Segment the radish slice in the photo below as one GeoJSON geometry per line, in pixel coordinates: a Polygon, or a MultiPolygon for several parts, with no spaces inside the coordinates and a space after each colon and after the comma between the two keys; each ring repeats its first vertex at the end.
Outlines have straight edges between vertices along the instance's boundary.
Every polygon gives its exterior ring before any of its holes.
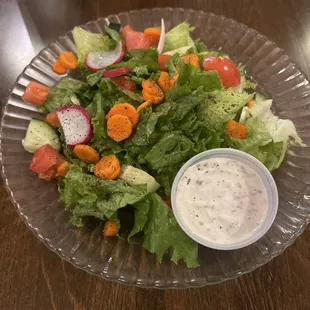
{"type": "Polygon", "coordinates": [[[117,77],[122,75],[127,74],[131,72],[131,69],[128,67],[120,67],[122,68],[117,68],[109,70],[104,72],[104,78],[108,78],[117,77]]]}
{"type": "Polygon", "coordinates": [[[163,52],[165,39],[165,25],[163,17],[161,20],[161,31],[160,38],[157,49],[159,54],[161,54],[163,52]]]}
{"type": "Polygon", "coordinates": [[[114,50],[105,52],[91,52],[87,55],[85,60],[85,64],[87,68],[93,71],[97,71],[101,70],[110,65],[118,63],[121,61],[124,55],[125,51],[125,45],[123,41],[121,39],[114,50]]]}
{"type": "Polygon", "coordinates": [[[79,106],[72,105],[71,106],[67,106],[56,110],[56,113],[59,120],[64,133],[65,138],[67,146],[73,146],[77,144],[87,144],[91,139],[93,134],[93,130],[90,117],[85,109],[79,106]]]}

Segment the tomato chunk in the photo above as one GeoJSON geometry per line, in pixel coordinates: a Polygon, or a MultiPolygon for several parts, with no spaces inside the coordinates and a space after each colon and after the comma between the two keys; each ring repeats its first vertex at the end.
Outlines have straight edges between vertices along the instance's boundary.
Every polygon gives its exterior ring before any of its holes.
{"type": "Polygon", "coordinates": [[[223,57],[211,56],[207,56],[206,58],[205,56],[203,63],[203,67],[204,71],[209,71],[214,70],[218,71],[218,74],[225,88],[226,87],[230,87],[239,85],[241,80],[241,76],[239,71],[237,67],[232,61],[228,59],[223,57]]]}
{"type": "Polygon", "coordinates": [[[112,78],[112,81],[119,87],[125,90],[130,91],[135,91],[136,89],[136,85],[130,78],[123,76],[118,76],[120,77],[116,77],[112,78]]]}
{"type": "Polygon", "coordinates": [[[35,152],[30,166],[30,170],[38,174],[41,179],[50,180],[56,176],[58,166],[64,162],[65,162],[65,160],[53,147],[48,144],[47,144],[45,145],[44,145],[35,152]]]}
{"type": "Polygon", "coordinates": [[[22,98],[24,101],[32,104],[42,106],[46,100],[48,95],[50,91],[50,88],[37,82],[31,81],[26,88],[26,89],[22,98]]]}

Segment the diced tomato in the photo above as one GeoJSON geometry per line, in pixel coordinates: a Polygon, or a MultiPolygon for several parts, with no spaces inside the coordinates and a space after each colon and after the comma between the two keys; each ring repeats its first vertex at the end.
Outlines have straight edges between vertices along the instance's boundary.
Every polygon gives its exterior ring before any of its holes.
{"type": "Polygon", "coordinates": [[[26,89],[22,98],[24,101],[32,104],[42,106],[46,100],[48,95],[50,91],[50,88],[37,82],[31,81],[26,88],[26,89]]]}
{"type": "Polygon", "coordinates": [[[123,76],[118,76],[120,77],[116,77],[112,78],[112,81],[119,87],[125,90],[130,91],[135,91],[136,89],[136,85],[130,78],[123,76]]]}
{"type": "Polygon", "coordinates": [[[121,31],[125,39],[126,43],[127,50],[129,51],[133,49],[147,49],[152,46],[152,41],[147,38],[144,37],[144,33],[135,31],[131,28],[132,27],[128,25],[124,27],[123,27],[121,31]]]}
{"type": "Polygon", "coordinates": [[[222,57],[210,56],[208,56],[204,58],[203,67],[204,71],[209,71],[214,70],[218,71],[218,74],[225,88],[226,87],[230,87],[239,85],[241,80],[241,76],[239,71],[236,65],[230,60],[226,58],[222,57]]]}
{"type": "Polygon", "coordinates": [[[57,167],[65,161],[65,160],[53,147],[48,144],[44,145],[35,152],[29,169],[38,174],[41,179],[50,180],[56,176],[57,172],[57,167]]]}
{"type": "Polygon", "coordinates": [[[158,61],[160,68],[160,70],[164,71],[168,71],[167,70],[165,67],[165,66],[169,58],[171,58],[171,56],[170,55],[166,55],[162,54],[158,56],[158,61]]]}

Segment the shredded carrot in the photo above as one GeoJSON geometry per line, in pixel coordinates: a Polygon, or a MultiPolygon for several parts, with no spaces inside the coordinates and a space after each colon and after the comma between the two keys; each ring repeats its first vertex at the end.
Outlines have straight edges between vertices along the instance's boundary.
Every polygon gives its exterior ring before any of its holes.
{"type": "Polygon", "coordinates": [[[50,113],[45,117],[45,122],[49,124],[51,126],[55,128],[59,128],[60,127],[60,123],[57,115],[55,111],[50,113]]]}
{"type": "Polygon", "coordinates": [[[72,164],[66,161],[65,161],[57,167],[57,175],[60,176],[64,176],[62,177],[66,176],[67,172],[71,169],[72,165],[72,164]]]}
{"type": "Polygon", "coordinates": [[[78,62],[78,60],[74,53],[66,51],[65,51],[60,54],[59,61],[63,67],[73,70],[77,68],[78,62]]]}
{"type": "Polygon", "coordinates": [[[118,114],[110,117],[107,122],[107,132],[109,137],[118,142],[119,142],[126,139],[131,135],[133,130],[133,126],[129,118],[128,117],[123,115],[118,114]]]}
{"type": "Polygon", "coordinates": [[[111,108],[106,117],[107,121],[111,116],[118,115],[116,114],[127,116],[131,122],[134,128],[138,123],[139,121],[139,115],[135,107],[132,105],[128,103],[119,103],[121,104],[117,104],[111,108]]]}
{"type": "Polygon", "coordinates": [[[172,87],[179,77],[179,74],[174,75],[170,80],[170,83],[171,87],[172,87]]]}
{"type": "Polygon", "coordinates": [[[88,163],[96,163],[100,160],[100,156],[98,152],[93,148],[87,145],[76,145],[73,150],[74,154],[82,161],[88,163]]]}
{"type": "Polygon", "coordinates": [[[103,233],[105,237],[106,236],[115,236],[117,232],[117,226],[115,222],[111,221],[107,221],[105,224],[103,233]]]}
{"type": "Polygon", "coordinates": [[[110,180],[116,179],[119,175],[121,171],[120,163],[118,159],[115,155],[104,156],[94,167],[94,175],[101,179],[112,179],[110,180]]]}
{"type": "Polygon", "coordinates": [[[199,57],[195,54],[189,54],[182,57],[182,58],[184,62],[184,63],[188,63],[192,64],[195,68],[199,68],[200,64],[199,66],[199,57]]]}
{"type": "Polygon", "coordinates": [[[256,101],[254,100],[249,101],[247,104],[250,108],[251,107],[256,104],[256,101]]]}
{"type": "Polygon", "coordinates": [[[146,101],[140,105],[138,106],[137,111],[139,113],[145,108],[151,105],[152,105],[152,101],[151,100],[147,100],[149,101],[146,101]]]}
{"type": "Polygon", "coordinates": [[[247,136],[248,130],[246,126],[233,120],[229,120],[227,124],[227,128],[226,132],[225,132],[228,137],[231,137],[237,139],[245,139],[247,136]]]}
{"type": "Polygon", "coordinates": [[[66,72],[66,68],[61,64],[59,60],[57,60],[52,67],[52,68],[54,71],[55,72],[58,74],[64,74],[66,72]]]}
{"type": "Polygon", "coordinates": [[[148,79],[149,80],[144,80],[142,83],[142,95],[145,101],[151,100],[153,104],[157,104],[161,103],[164,99],[164,93],[155,81],[148,79]]]}
{"type": "Polygon", "coordinates": [[[162,71],[158,80],[158,83],[161,88],[164,92],[166,92],[171,88],[170,77],[168,73],[164,71],[162,71]]]}

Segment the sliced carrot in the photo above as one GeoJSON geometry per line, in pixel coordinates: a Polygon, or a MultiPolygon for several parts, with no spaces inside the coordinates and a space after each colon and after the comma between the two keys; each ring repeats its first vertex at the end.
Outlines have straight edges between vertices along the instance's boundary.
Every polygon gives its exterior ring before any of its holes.
{"type": "Polygon", "coordinates": [[[109,137],[118,142],[119,142],[126,139],[131,135],[133,130],[133,126],[129,118],[128,117],[123,115],[118,114],[110,117],[107,122],[107,132],[109,137]]]}
{"type": "Polygon", "coordinates": [[[71,169],[72,165],[72,164],[66,161],[64,162],[57,167],[57,175],[60,176],[64,176],[62,177],[66,176],[67,172],[71,169]]]}
{"type": "Polygon", "coordinates": [[[115,236],[117,232],[117,226],[115,222],[111,221],[107,221],[105,224],[103,233],[105,237],[106,236],[115,236]]]}
{"type": "Polygon", "coordinates": [[[63,66],[59,60],[57,60],[52,67],[52,68],[54,71],[55,72],[58,74],[64,74],[66,72],[66,68],[63,66]]]}
{"type": "Polygon", "coordinates": [[[167,71],[166,67],[165,67],[167,62],[169,59],[170,57],[171,59],[171,55],[160,54],[158,57],[158,61],[160,68],[160,70],[165,71],[167,71]]]}
{"type": "Polygon", "coordinates": [[[73,150],[74,154],[82,161],[88,163],[96,163],[100,160],[100,156],[98,152],[93,148],[87,145],[76,145],[73,150]]]}
{"type": "Polygon", "coordinates": [[[151,100],[153,104],[157,104],[161,103],[164,99],[164,94],[162,90],[156,82],[152,80],[148,79],[149,80],[144,80],[142,83],[142,95],[145,101],[151,100]]]}
{"type": "Polygon", "coordinates": [[[148,28],[144,30],[144,38],[146,38],[149,42],[151,46],[153,46],[157,47],[158,44],[160,39],[161,31],[159,28],[148,28]]]}
{"type": "Polygon", "coordinates": [[[237,139],[245,139],[247,136],[248,130],[246,126],[233,120],[229,120],[227,124],[227,128],[226,132],[225,132],[228,137],[231,137],[237,139]]]}
{"type": "Polygon", "coordinates": [[[46,100],[48,95],[50,91],[50,88],[37,82],[31,81],[27,86],[23,96],[22,95],[22,100],[29,103],[36,105],[42,106],[46,100]]]}
{"type": "Polygon", "coordinates": [[[73,70],[77,68],[78,62],[78,60],[74,53],[66,51],[65,51],[61,53],[59,59],[60,64],[65,68],[73,70]]]}
{"type": "Polygon", "coordinates": [[[172,87],[179,77],[179,74],[174,75],[170,80],[170,83],[171,87],[172,87]]]}
{"type": "Polygon", "coordinates": [[[166,92],[171,88],[170,77],[168,73],[164,71],[162,71],[158,80],[158,83],[161,88],[164,92],[166,92]]]}
{"type": "Polygon", "coordinates": [[[254,100],[249,101],[247,104],[250,108],[251,107],[256,104],[256,101],[254,100]]]}
{"type": "Polygon", "coordinates": [[[145,108],[151,105],[152,105],[152,101],[150,100],[147,101],[138,106],[137,111],[139,113],[145,108]]]}
{"type": "Polygon", "coordinates": [[[119,175],[121,171],[120,163],[118,159],[115,155],[104,156],[94,167],[94,175],[101,179],[112,179],[110,180],[116,179],[119,175]]]}
{"type": "Polygon", "coordinates": [[[182,58],[184,62],[184,63],[188,63],[192,64],[195,68],[199,68],[200,64],[199,66],[199,57],[195,54],[189,54],[182,57],[182,58]]]}
{"type": "Polygon", "coordinates": [[[121,103],[113,106],[108,113],[106,117],[107,121],[111,116],[118,115],[116,114],[127,116],[131,122],[134,128],[138,123],[139,121],[139,115],[135,107],[132,105],[128,103],[121,103]]]}
{"type": "Polygon", "coordinates": [[[58,128],[60,127],[60,123],[57,115],[55,111],[53,112],[52,112],[48,114],[47,115],[44,120],[47,123],[54,128],[58,128]]]}

